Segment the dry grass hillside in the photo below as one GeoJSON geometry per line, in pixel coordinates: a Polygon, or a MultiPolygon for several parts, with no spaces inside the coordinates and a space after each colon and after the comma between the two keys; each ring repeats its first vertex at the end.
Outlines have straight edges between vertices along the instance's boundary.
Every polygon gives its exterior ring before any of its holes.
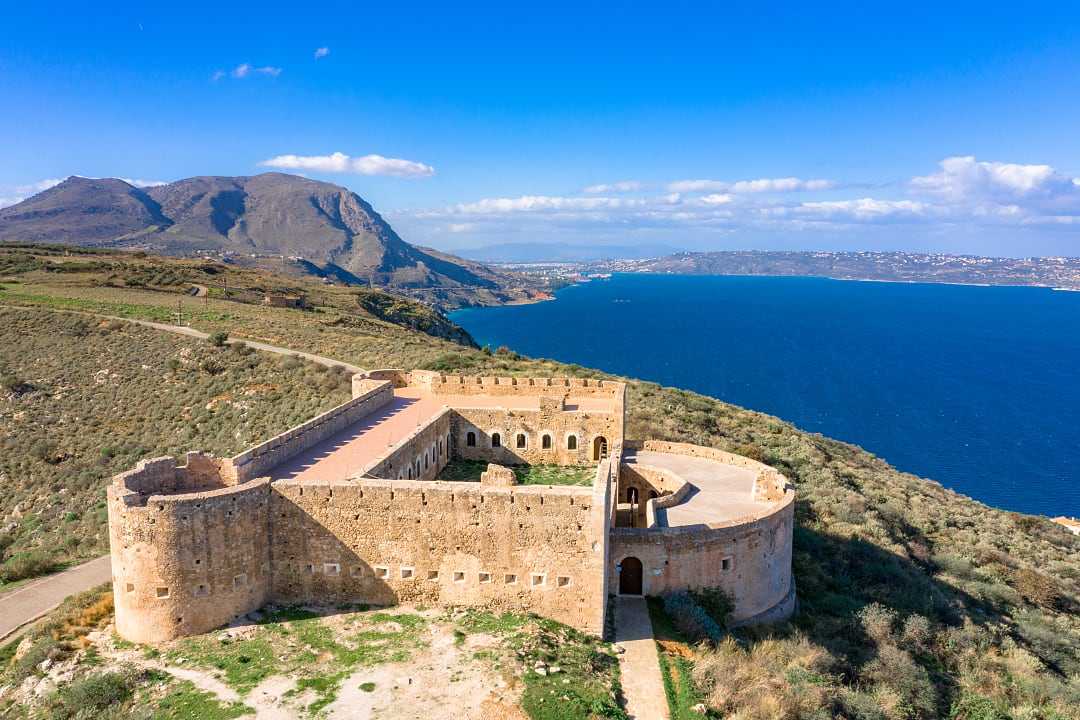
{"type": "MultiPolygon", "coordinates": [[[[679,718],[684,708],[704,701],[719,718],[776,718],[927,719],[1080,718],[1080,540],[1046,519],[996,510],[897,469],[859,448],[801,431],[782,421],[689,392],[630,381],[630,436],[685,440],[753,456],[778,468],[795,482],[798,496],[794,570],[802,606],[793,623],[730,635],[720,642],[673,645],[671,698],[679,718]]],[[[4,480],[45,504],[26,507],[10,546],[23,548],[35,522],[56,535],[60,526],[53,508],[65,486],[85,483],[84,498],[99,498],[107,473],[128,465],[141,453],[132,450],[93,476],[84,475],[105,447],[124,446],[110,425],[115,385],[86,384],[84,397],[63,415],[50,403],[63,403],[65,377],[93,378],[105,357],[144,355],[143,346],[161,342],[161,365],[146,374],[169,378],[168,357],[186,343],[130,329],[107,331],[88,321],[98,354],[78,352],[82,340],[49,328],[75,321],[69,318],[46,321],[42,311],[6,311],[0,317],[6,323],[22,317],[22,332],[10,334],[25,350],[0,350],[26,381],[43,389],[8,391],[2,421],[12,424],[15,404],[43,402],[54,408],[48,417],[68,417],[41,434],[58,449],[38,458],[22,432],[5,427],[6,443],[17,437],[14,455],[5,448],[4,461],[21,469],[4,480]],[[67,356],[65,361],[31,358],[33,350],[67,356]],[[73,444],[80,454],[64,458],[64,445],[73,444]],[[77,439],[99,423],[94,440],[77,439]],[[17,370],[29,362],[38,372],[17,370]],[[50,521],[29,520],[42,512],[50,521]]],[[[192,325],[327,355],[366,367],[393,365],[488,373],[604,376],[584,368],[524,358],[505,350],[491,353],[434,339],[373,318],[360,328],[343,321],[337,311],[277,310],[212,298],[201,310],[189,310],[192,325]]],[[[190,367],[160,387],[137,434],[145,437],[148,451],[242,446],[272,413],[203,410],[213,397],[257,383],[257,369],[232,368],[210,378],[190,367]],[[190,403],[200,419],[192,437],[192,420],[176,417],[190,403]],[[172,393],[194,393],[200,403],[177,401],[172,393]],[[231,377],[228,387],[203,387],[231,377]],[[191,381],[203,390],[182,390],[191,381]]],[[[56,274],[37,270],[3,279],[0,304],[74,309],[137,317],[160,317],[177,298],[162,292],[56,281],[56,274]]],[[[293,388],[322,382],[314,369],[296,367],[293,388]]],[[[100,532],[103,515],[74,518],[87,533],[100,532]]],[[[231,358],[230,352],[198,347],[200,356],[231,358]]],[[[125,377],[140,377],[142,358],[138,356],[125,377]]],[[[312,386],[311,413],[323,399],[312,386]]]]}

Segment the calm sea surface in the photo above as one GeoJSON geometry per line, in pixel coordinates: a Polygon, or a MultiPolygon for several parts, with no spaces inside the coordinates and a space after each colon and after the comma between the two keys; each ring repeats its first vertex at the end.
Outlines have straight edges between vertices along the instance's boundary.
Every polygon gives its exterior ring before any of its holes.
{"type": "Polygon", "coordinates": [[[991,505],[1032,513],[1080,515],[1080,293],[1043,289],[858,282],[805,278],[618,275],[560,291],[555,301],[532,305],[462,310],[451,315],[480,342],[689,389],[781,417],[802,428],[861,445],[900,468],[933,479],[991,505]]]}

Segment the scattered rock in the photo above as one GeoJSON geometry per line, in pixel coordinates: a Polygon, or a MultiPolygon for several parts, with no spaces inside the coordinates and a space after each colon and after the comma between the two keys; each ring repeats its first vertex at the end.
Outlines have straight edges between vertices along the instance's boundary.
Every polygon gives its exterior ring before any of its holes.
{"type": "Polygon", "coordinates": [[[699,703],[691,707],[691,711],[704,715],[707,711],[707,706],[703,703],[699,703]]]}

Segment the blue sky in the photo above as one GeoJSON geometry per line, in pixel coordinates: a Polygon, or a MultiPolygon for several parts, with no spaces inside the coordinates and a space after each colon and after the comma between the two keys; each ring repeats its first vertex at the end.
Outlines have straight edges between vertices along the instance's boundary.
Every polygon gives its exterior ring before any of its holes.
{"type": "Polygon", "coordinates": [[[154,183],[200,174],[241,175],[277,168],[345,185],[372,202],[409,241],[455,250],[505,242],[660,244],[683,248],[925,249],[994,254],[1080,254],[1080,83],[1080,8],[1068,4],[909,3],[868,8],[869,3],[589,4],[348,4],[320,3],[307,7],[192,2],[181,6],[54,3],[39,9],[23,3],[6,9],[0,32],[0,132],[7,160],[0,165],[0,201],[9,203],[66,175],[113,176],[154,183]]]}

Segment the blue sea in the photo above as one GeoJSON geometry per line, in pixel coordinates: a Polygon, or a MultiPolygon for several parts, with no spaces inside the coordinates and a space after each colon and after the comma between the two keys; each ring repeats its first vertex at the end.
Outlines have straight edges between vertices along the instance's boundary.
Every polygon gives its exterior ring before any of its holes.
{"type": "Polygon", "coordinates": [[[991,505],[1022,512],[1080,516],[1080,293],[1046,289],[843,281],[815,278],[640,275],[627,274],[565,288],[549,303],[463,310],[451,314],[480,343],[685,388],[786,419],[801,428],[860,445],[903,470],[927,477],[991,505]]]}

